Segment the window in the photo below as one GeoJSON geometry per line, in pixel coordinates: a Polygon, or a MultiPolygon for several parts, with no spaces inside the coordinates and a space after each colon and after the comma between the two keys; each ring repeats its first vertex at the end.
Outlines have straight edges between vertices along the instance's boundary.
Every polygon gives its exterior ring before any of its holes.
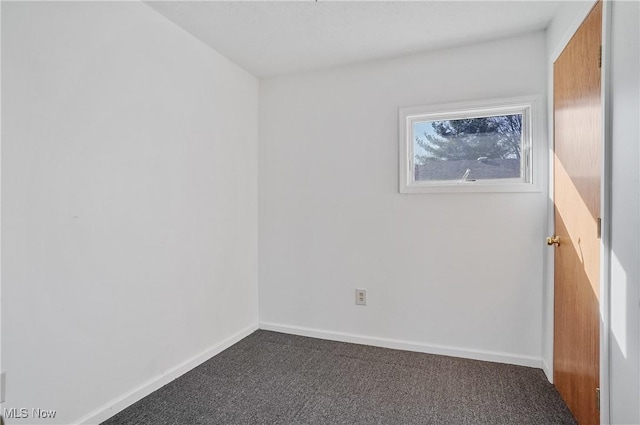
{"type": "Polygon", "coordinates": [[[449,192],[498,192],[539,191],[533,183],[532,124],[532,111],[537,98],[522,98],[502,99],[475,103],[439,105],[400,109],[399,136],[400,152],[400,193],[449,192]]]}

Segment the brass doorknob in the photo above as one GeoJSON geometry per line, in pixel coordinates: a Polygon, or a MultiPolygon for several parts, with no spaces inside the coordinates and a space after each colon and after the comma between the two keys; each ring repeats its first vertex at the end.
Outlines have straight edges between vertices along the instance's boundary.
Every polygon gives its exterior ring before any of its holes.
{"type": "Polygon", "coordinates": [[[546,241],[549,246],[554,245],[559,246],[560,244],[560,238],[561,237],[553,235],[555,236],[551,236],[547,237],[546,241]]]}

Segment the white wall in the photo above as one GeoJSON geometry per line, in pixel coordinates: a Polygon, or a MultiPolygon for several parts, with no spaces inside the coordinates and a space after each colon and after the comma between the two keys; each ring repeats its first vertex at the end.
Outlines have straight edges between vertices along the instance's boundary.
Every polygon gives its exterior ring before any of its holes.
{"type": "MultiPolygon", "coordinates": [[[[389,339],[409,342],[406,348],[488,358],[540,366],[542,333],[543,237],[546,229],[547,185],[547,141],[542,133],[535,143],[541,154],[542,193],[398,194],[398,108],[404,106],[539,94],[543,109],[546,105],[545,33],[536,33],[509,39],[320,72],[262,80],[260,85],[259,206],[260,325],[273,329],[355,340],[353,336],[367,337],[362,341],[389,345],[389,339]],[[354,288],[368,289],[368,307],[355,306],[354,288]]],[[[538,123],[545,129],[545,114],[538,123]]]]}
{"type": "Polygon", "coordinates": [[[2,369],[7,371],[7,400],[2,407],[58,409],[55,423],[69,423],[82,417],[96,421],[116,412],[107,410],[114,400],[137,388],[141,390],[116,404],[121,407],[163,380],[197,363],[257,326],[257,80],[141,3],[105,3],[83,2],[55,3],[2,3],[2,254],[2,369]]]}
{"type": "Polygon", "coordinates": [[[612,424],[640,424],[640,325],[640,265],[640,192],[640,123],[640,2],[612,2],[610,53],[611,63],[610,92],[611,96],[612,188],[611,194],[612,204],[610,294],[611,300],[610,315],[611,325],[610,345],[611,403],[610,410],[612,424]]]}

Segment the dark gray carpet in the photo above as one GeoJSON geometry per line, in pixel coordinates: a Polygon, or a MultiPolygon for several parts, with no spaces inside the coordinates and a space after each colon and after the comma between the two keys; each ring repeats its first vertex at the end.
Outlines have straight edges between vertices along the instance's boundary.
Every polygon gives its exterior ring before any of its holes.
{"type": "Polygon", "coordinates": [[[475,424],[544,425],[576,423],[557,392],[539,369],[327,341],[264,331],[258,331],[103,423],[107,425],[214,424],[410,424],[454,425],[475,424]]]}

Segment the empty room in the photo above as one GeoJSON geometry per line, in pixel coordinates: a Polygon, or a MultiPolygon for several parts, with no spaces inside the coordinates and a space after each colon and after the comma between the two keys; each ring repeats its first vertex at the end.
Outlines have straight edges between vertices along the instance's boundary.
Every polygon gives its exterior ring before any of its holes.
{"type": "Polygon", "coordinates": [[[640,2],[635,0],[537,1],[4,1],[0,2],[1,139],[0,422],[7,424],[221,424],[640,425],[640,2]]]}

